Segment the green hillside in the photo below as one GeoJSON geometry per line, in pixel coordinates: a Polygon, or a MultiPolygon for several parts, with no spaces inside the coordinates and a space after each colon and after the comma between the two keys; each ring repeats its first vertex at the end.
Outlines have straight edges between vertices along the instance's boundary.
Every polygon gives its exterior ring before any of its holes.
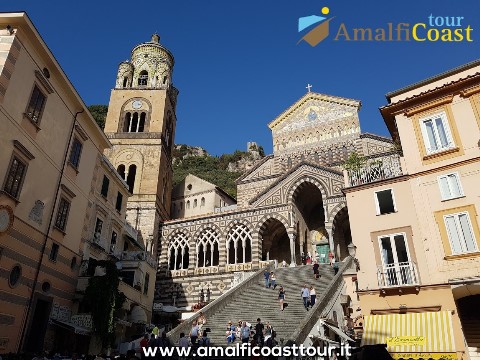
{"type": "Polygon", "coordinates": [[[174,186],[179,183],[190,173],[216,185],[224,190],[233,197],[236,198],[236,187],[235,180],[243,173],[239,172],[229,172],[228,167],[229,163],[236,162],[243,158],[251,156],[246,152],[237,150],[232,154],[225,154],[219,157],[209,156],[210,155],[198,156],[189,156],[184,158],[180,158],[180,153],[174,154],[176,159],[173,168],[173,180],[174,186]]]}

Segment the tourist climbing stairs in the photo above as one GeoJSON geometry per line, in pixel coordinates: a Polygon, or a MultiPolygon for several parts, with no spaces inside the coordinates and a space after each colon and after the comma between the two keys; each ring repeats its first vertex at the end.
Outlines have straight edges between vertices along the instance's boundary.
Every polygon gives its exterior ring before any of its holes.
{"type": "MultiPolygon", "coordinates": [[[[213,345],[227,346],[226,336],[227,324],[231,320],[235,325],[240,320],[249,322],[254,328],[257,318],[261,318],[262,323],[270,322],[277,334],[277,341],[289,340],[294,332],[309,314],[303,304],[301,293],[303,285],[314,286],[317,295],[317,299],[321,298],[327,288],[332,288],[332,282],[335,273],[330,265],[320,265],[320,278],[315,279],[311,265],[293,267],[274,269],[277,281],[277,286],[275,290],[265,287],[265,282],[262,270],[245,282],[210,304],[204,310],[208,320],[204,328],[210,328],[209,336],[213,345]],[[283,312],[279,309],[278,292],[280,285],[284,287],[287,305],[283,312]]],[[[180,332],[188,334],[191,327],[191,321],[188,320],[183,324],[171,331],[168,335],[172,342],[177,343],[180,332]]]]}

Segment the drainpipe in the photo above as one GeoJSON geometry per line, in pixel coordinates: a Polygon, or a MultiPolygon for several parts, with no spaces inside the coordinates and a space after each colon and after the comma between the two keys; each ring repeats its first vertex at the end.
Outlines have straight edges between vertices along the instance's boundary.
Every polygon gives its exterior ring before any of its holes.
{"type": "Polygon", "coordinates": [[[65,155],[63,160],[63,164],[61,169],[59,178],[57,184],[55,195],[53,199],[53,203],[52,208],[49,219],[49,222],[45,236],[36,271],[28,304],[24,318],[24,322],[20,339],[20,343],[19,350],[22,351],[25,344],[25,339],[28,322],[35,292],[41,267],[43,262],[43,258],[45,254],[46,247],[48,242],[50,230],[52,225],[55,209],[56,204],[60,190],[64,172],[67,163],[68,155],[71,144],[76,123],[77,123],[77,116],[85,111],[83,108],[82,110],[75,113],[70,131],[69,138],[65,151],[65,155]]]}

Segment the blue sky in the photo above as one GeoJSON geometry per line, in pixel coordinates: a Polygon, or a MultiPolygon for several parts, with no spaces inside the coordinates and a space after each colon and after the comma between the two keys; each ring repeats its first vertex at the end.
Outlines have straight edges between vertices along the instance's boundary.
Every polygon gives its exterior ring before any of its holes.
{"type": "Polygon", "coordinates": [[[107,104],[115,79],[118,64],[129,57],[131,49],[137,44],[149,40],[152,33],[159,32],[161,43],[175,55],[174,84],[180,91],[177,109],[176,143],[203,146],[213,155],[246,148],[246,141],[258,141],[269,154],[272,150],[271,134],[267,124],[304,94],[307,83],[313,84],[312,91],[361,100],[360,118],[362,131],[388,135],[378,110],[386,102],[384,94],[478,58],[480,39],[480,2],[476,0],[438,0],[364,1],[338,0],[334,1],[290,0],[234,1],[230,0],[122,1],[55,1],[49,2],[16,0],[0,6],[0,11],[25,10],[87,104],[107,104]],[[473,42],[356,42],[334,41],[333,37],[342,22],[349,29],[386,27],[388,22],[425,23],[430,14],[441,16],[464,16],[463,26],[471,25],[473,42]],[[330,37],[313,48],[305,42],[296,45],[302,34],[297,33],[298,17],[320,14],[323,6],[330,7],[330,37]]]}

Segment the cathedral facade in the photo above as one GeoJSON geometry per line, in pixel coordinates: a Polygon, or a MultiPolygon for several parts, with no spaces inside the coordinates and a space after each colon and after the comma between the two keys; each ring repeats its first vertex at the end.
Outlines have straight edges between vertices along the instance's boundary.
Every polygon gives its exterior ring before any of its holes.
{"type": "MultiPolygon", "coordinates": [[[[257,270],[273,260],[293,266],[301,263],[301,253],[310,254],[322,262],[327,262],[331,250],[340,261],[348,255],[348,246],[352,241],[345,197],[342,191],[344,184],[343,164],[353,152],[373,159],[394,152],[392,140],[379,136],[361,133],[358,114],[361,105],[359,101],[309,92],[268,125],[272,132],[274,153],[263,158],[237,180],[237,204],[216,208],[202,214],[170,220],[162,223],[158,254],[159,262],[156,287],[156,302],[181,306],[193,305],[206,299],[213,300],[225,292],[248,272],[257,270]]],[[[191,188],[191,184],[185,184],[185,189],[191,188]]],[[[180,203],[177,207],[188,206],[180,203]]]]}

